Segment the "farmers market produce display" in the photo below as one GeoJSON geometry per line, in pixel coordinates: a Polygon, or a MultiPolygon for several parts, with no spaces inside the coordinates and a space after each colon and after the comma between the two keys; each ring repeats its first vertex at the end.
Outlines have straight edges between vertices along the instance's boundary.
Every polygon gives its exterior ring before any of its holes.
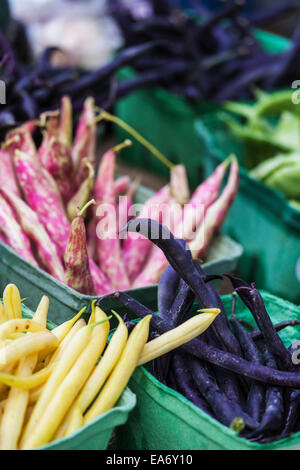
{"type": "Polygon", "coordinates": [[[223,108],[231,113],[220,113],[221,120],[226,123],[228,130],[245,144],[245,156],[244,163],[249,172],[250,176],[261,181],[270,187],[281,192],[295,208],[300,209],[299,171],[300,167],[300,143],[299,139],[300,117],[299,106],[293,100],[293,91],[278,91],[271,94],[267,94],[259,90],[257,94],[257,101],[252,105],[244,104],[237,102],[226,102],[223,108]]]}
{"type": "MultiPolygon", "coordinates": [[[[98,69],[90,71],[65,65],[64,55],[66,52],[54,47],[49,47],[42,53],[37,61],[28,63],[23,62],[24,57],[20,58],[18,49],[14,49],[4,34],[0,30],[0,48],[2,60],[0,66],[0,77],[6,85],[6,105],[2,105],[0,116],[0,135],[2,139],[6,131],[31,119],[37,119],[41,113],[50,109],[57,109],[63,96],[67,94],[71,95],[74,110],[79,113],[86,98],[90,95],[94,96],[96,104],[105,108],[111,107],[115,100],[128,94],[132,91],[148,84],[157,83],[156,77],[145,75],[138,79],[129,80],[119,84],[114,77],[117,70],[131,62],[136,57],[157,46],[157,42],[152,42],[145,45],[129,48],[121,52],[111,61],[98,69]]],[[[18,45],[21,50],[24,45],[24,40],[18,45]]]]}
{"type": "Polygon", "coordinates": [[[290,85],[299,73],[297,58],[299,47],[299,21],[291,39],[291,47],[285,51],[275,54],[265,51],[255,35],[254,27],[264,25],[271,20],[280,19],[286,14],[299,14],[299,3],[294,1],[278,2],[272,7],[255,12],[246,18],[241,12],[242,1],[225,1],[214,14],[197,2],[194,11],[187,13],[175,8],[174,3],[167,0],[145,0],[144,4],[148,6],[143,17],[138,16],[134,8],[126,7],[121,0],[111,0],[110,5],[111,11],[122,32],[127,47],[140,46],[154,40],[162,41],[158,47],[131,61],[130,65],[137,73],[137,79],[142,79],[143,76],[160,77],[159,85],[173,93],[189,99],[200,101],[220,102],[230,99],[247,99],[252,96],[253,85],[259,85],[264,91],[290,85]],[[169,77],[164,72],[168,71],[169,77]]]}
{"type": "Polygon", "coordinates": [[[0,163],[0,229],[1,241],[7,244],[28,262],[43,269],[60,281],[79,292],[88,295],[99,295],[114,291],[151,285],[156,283],[168,263],[163,253],[151,245],[147,238],[130,234],[123,240],[118,235],[119,231],[134,215],[133,197],[138,182],[131,183],[127,176],[115,178],[116,153],[132,143],[128,140],[103,154],[96,177],[96,127],[98,121],[110,120],[120,125],[146,145],[170,168],[170,183],[155,194],[141,207],[138,217],[150,217],[167,225],[175,234],[187,240],[194,257],[204,259],[211,241],[221,226],[238,190],[238,163],[233,155],[218,167],[210,177],[199,185],[191,196],[184,166],[172,164],[146,141],[127,125],[103,110],[97,115],[93,98],[88,98],[85,102],[75,136],[72,141],[72,107],[70,97],[62,98],[61,110],[42,114],[38,123],[42,128],[42,141],[37,147],[33,138],[36,123],[32,121],[10,131],[2,145],[0,163]],[[229,175],[225,185],[221,190],[228,166],[229,175]],[[125,197],[119,198],[122,193],[125,197]]]}
{"type": "MultiPolygon", "coordinates": [[[[214,418],[239,433],[242,437],[262,443],[274,442],[300,430],[299,416],[300,380],[297,362],[298,341],[286,348],[277,331],[287,327],[294,327],[300,323],[298,319],[289,319],[274,326],[266,310],[262,296],[254,284],[249,284],[236,276],[225,275],[231,282],[234,288],[231,317],[229,322],[222,300],[211,283],[215,276],[206,276],[198,263],[194,261],[184,241],[175,238],[166,227],[148,219],[140,219],[138,226],[129,221],[127,228],[129,232],[136,230],[151,239],[151,226],[155,225],[161,236],[152,240],[155,245],[163,251],[170,264],[160,281],[158,292],[158,315],[153,314],[149,309],[124,292],[117,292],[113,295],[125,307],[141,319],[151,314],[151,327],[160,334],[164,333],[189,319],[194,301],[203,309],[213,306],[220,309],[220,313],[209,329],[199,338],[195,338],[177,350],[153,362],[153,374],[162,382],[185,396],[193,403],[214,418]],[[252,315],[256,323],[256,328],[238,320],[235,314],[235,300],[237,294],[252,315]]],[[[135,326],[131,319],[127,319],[128,326],[135,326]]]]}
{"type": "Polygon", "coordinates": [[[121,317],[114,311],[119,323],[107,346],[110,329],[109,322],[110,318],[93,301],[92,310],[88,324],[80,317],[85,308],[71,319],[50,330],[46,327],[49,304],[49,297],[43,296],[32,319],[22,317],[22,308],[19,290],[14,284],[8,284],[3,293],[3,305],[0,300],[0,322],[1,354],[0,377],[1,409],[0,440],[1,450],[24,449],[35,448],[70,435],[100,416],[116,405],[137,363],[144,364],[163,354],[168,352],[204,332],[215,319],[220,312],[219,308],[205,309],[198,315],[164,335],[158,336],[148,342],[151,314],[136,325],[130,333],[121,317]]]}

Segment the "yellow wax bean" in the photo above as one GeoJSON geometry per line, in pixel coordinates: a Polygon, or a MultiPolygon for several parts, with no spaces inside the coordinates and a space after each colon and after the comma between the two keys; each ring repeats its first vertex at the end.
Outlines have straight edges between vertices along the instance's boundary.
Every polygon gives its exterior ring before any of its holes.
{"type": "Polygon", "coordinates": [[[91,302],[93,303],[91,304],[92,308],[91,314],[89,318],[88,324],[92,324],[95,323],[96,319],[95,318],[95,311],[96,307],[95,305],[97,301],[97,299],[91,302]]]}
{"type": "Polygon", "coordinates": [[[23,317],[22,316],[22,310],[20,293],[17,287],[13,284],[8,284],[4,290],[3,294],[3,298],[5,314],[8,319],[19,318],[23,317]]]}
{"type": "Polygon", "coordinates": [[[47,322],[47,317],[49,308],[49,304],[50,302],[48,297],[44,295],[41,300],[39,304],[33,317],[33,320],[40,324],[45,328],[46,328],[47,322]]]}
{"type": "Polygon", "coordinates": [[[52,364],[53,362],[57,362],[61,356],[72,339],[79,330],[85,326],[86,326],[86,323],[84,319],[79,319],[69,331],[64,338],[60,343],[58,347],[54,352],[49,361],[49,364],[52,364]]]}
{"type": "Polygon", "coordinates": [[[81,411],[84,413],[88,407],[92,402],[98,393],[119,359],[128,339],[128,330],[122,318],[115,312],[112,312],[117,316],[119,323],[117,330],[114,333],[102,357],[89,378],[80,394],[78,401],[80,404],[81,411]]]}
{"type": "MultiPolygon", "coordinates": [[[[1,450],[13,450],[17,449],[17,442],[22,429],[24,418],[26,411],[28,402],[29,392],[12,387],[14,388],[10,389],[3,415],[1,423],[1,432],[0,436],[1,442],[1,450]]],[[[32,354],[31,356],[25,357],[21,360],[17,369],[16,374],[24,377],[28,374],[31,374],[37,360],[37,354],[32,354]]]]}
{"type": "MultiPolygon", "coordinates": [[[[88,405],[85,404],[88,399],[90,403],[96,395],[100,389],[94,377],[91,383],[88,387],[87,392],[89,395],[88,397],[87,394],[81,393],[78,398],[65,417],[58,430],[57,433],[60,439],[64,436],[71,421],[76,420],[76,417],[73,418],[73,411],[76,415],[77,411],[76,409],[77,405],[82,414],[85,411],[88,405]]],[[[100,307],[95,307],[96,300],[92,302],[92,310],[91,318],[89,319],[89,325],[91,320],[100,321],[108,317],[106,315],[100,307]]],[[[107,339],[108,338],[109,332],[109,322],[103,324],[103,333],[107,339]]],[[[124,327],[126,331],[126,338],[123,345],[119,334],[118,338],[121,342],[116,345],[117,348],[123,347],[125,344],[127,339],[128,331],[126,326],[123,321],[124,327]]],[[[94,373],[97,365],[84,387],[82,393],[89,381],[91,377],[94,373]]],[[[109,363],[110,371],[115,364],[109,363]]],[[[122,319],[116,314],[120,320],[122,319]]],[[[113,358],[110,356],[111,360],[113,358]]]]}
{"type": "MultiPolygon", "coordinates": [[[[67,346],[79,329],[86,325],[85,319],[79,319],[74,325],[66,336],[55,350],[53,354],[48,354],[45,360],[39,363],[37,371],[44,370],[44,375],[46,372],[46,370],[50,371],[53,369],[49,366],[53,366],[54,363],[57,363],[64,351],[67,346]]],[[[41,381],[41,385],[37,387],[35,384],[33,391],[31,388],[31,394],[30,401],[36,402],[44,386],[46,380],[41,381]]],[[[51,371],[49,374],[50,375],[51,371]]]]}
{"type": "Polygon", "coordinates": [[[40,351],[46,348],[50,348],[54,349],[57,345],[57,338],[50,332],[46,332],[42,331],[40,332],[36,332],[13,341],[9,344],[1,348],[0,349],[0,370],[3,370],[4,367],[9,364],[17,361],[24,357],[36,352],[40,351]]]}
{"type": "Polygon", "coordinates": [[[8,336],[7,340],[5,340],[4,339],[4,343],[8,340],[12,340],[17,339],[22,337],[27,333],[23,332],[19,332],[21,333],[13,333],[8,336]]]}
{"type": "MultiPolygon", "coordinates": [[[[8,374],[12,374],[13,371],[15,367],[15,366],[14,362],[13,364],[9,364],[9,365],[3,368],[3,372],[7,373],[8,374]]],[[[8,385],[5,384],[0,382],[0,395],[4,393],[8,388],[8,385]]]]}
{"type": "Polygon", "coordinates": [[[216,316],[220,313],[220,309],[216,309],[211,313],[202,313],[191,318],[177,327],[163,334],[149,342],[145,345],[138,362],[138,366],[142,365],[176,348],[198,336],[206,330],[211,324],[215,320],[216,316]]]}
{"type": "Polygon", "coordinates": [[[0,325],[0,341],[4,340],[10,335],[14,333],[23,331],[34,332],[46,331],[45,327],[44,327],[39,323],[33,320],[29,319],[21,318],[23,319],[11,319],[0,325]]]}
{"type": "Polygon", "coordinates": [[[44,385],[41,386],[31,390],[30,389],[29,404],[31,404],[31,405],[36,403],[41,395],[42,391],[43,391],[44,385]]]}
{"type": "Polygon", "coordinates": [[[126,345],[122,353],[120,358],[96,400],[84,416],[84,424],[86,424],[98,416],[112,408],[119,399],[129,380],[137,364],[139,357],[148,338],[149,334],[149,324],[151,319],[151,315],[148,315],[136,325],[130,335],[126,345]]]}
{"type": "MultiPolygon", "coordinates": [[[[7,412],[5,415],[13,410],[15,414],[18,414],[19,423],[21,423],[24,418],[29,396],[26,392],[23,395],[21,390],[17,390],[11,389],[8,397],[7,412]]],[[[44,328],[46,328],[49,305],[49,297],[43,296],[37,309],[33,317],[33,321],[37,322],[44,328]]],[[[21,378],[29,376],[35,368],[38,356],[35,354],[28,356],[27,360],[21,360],[21,361],[17,370],[17,376],[21,378]]],[[[15,447],[19,436],[17,433],[17,426],[13,433],[8,432],[6,438],[6,443],[10,442],[11,438],[15,447]]],[[[22,424],[19,425],[19,434],[21,429],[22,424]]],[[[18,335],[23,333],[14,333],[18,335]]],[[[5,384],[11,386],[11,384],[5,384]]],[[[5,423],[5,419],[2,421],[5,423]]]]}
{"type": "Polygon", "coordinates": [[[65,433],[64,436],[65,437],[75,432],[83,426],[83,415],[81,411],[80,407],[78,403],[77,402],[73,410],[69,424],[65,433]]]}
{"type": "MultiPolygon", "coordinates": [[[[78,404],[76,400],[73,404],[63,419],[56,431],[54,435],[52,441],[56,440],[61,439],[65,437],[71,422],[74,419],[75,421],[75,417],[73,415],[75,412],[76,414],[75,407],[79,405],[78,404]]],[[[82,416],[82,411],[81,414],[82,416]]]]}
{"type": "Polygon", "coordinates": [[[4,308],[1,301],[0,302],[0,324],[1,324],[8,320],[8,318],[6,316],[4,308]]]}
{"type": "Polygon", "coordinates": [[[79,329],[65,349],[59,360],[57,361],[55,369],[44,386],[42,392],[39,397],[34,408],[23,434],[21,442],[21,447],[24,444],[36,428],[42,417],[52,397],[57,389],[63,381],[74,364],[88,343],[92,333],[91,324],[79,329]]]}
{"type": "Polygon", "coordinates": [[[0,372],[0,382],[5,384],[11,387],[15,387],[24,390],[30,390],[39,386],[45,383],[53,371],[55,367],[55,363],[52,363],[37,372],[29,374],[25,376],[18,374],[17,375],[0,372]]]}
{"type": "MultiPolygon", "coordinates": [[[[59,345],[61,344],[64,339],[68,334],[82,314],[86,308],[85,306],[79,313],[75,315],[72,319],[65,322],[52,330],[51,331],[57,338],[59,345]]],[[[48,350],[47,352],[46,350],[41,352],[39,357],[40,361],[44,361],[45,360],[48,355],[49,357],[48,350]]]]}
{"type": "MultiPolygon", "coordinates": [[[[90,329],[94,327],[91,338],[86,346],[69,372],[54,393],[35,426],[31,428],[31,432],[26,434],[22,440],[21,449],[31,449],[45,444],[51,440],[80,390],[89,376],[104,348],[107,341],[107,324],[101,324],[89,325],[85,328],[90,329]]],[[[105,314],[102,311],[101,315],[105,314]]]]}
{"type": "Polygon", "coordinates": [[[69,332],[73,326],[83,313],[86,309],[86,307],[85,307],[79,311],[73,318],[63,323],[57,327],[52,330],[52,333],[57,337],[59,344],[64,339],[69,332]]]}

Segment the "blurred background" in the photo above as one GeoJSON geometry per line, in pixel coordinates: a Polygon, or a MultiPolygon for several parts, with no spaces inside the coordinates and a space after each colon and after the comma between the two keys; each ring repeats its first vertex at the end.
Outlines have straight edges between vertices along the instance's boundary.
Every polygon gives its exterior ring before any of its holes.
{"type": "MultiPolygon", "coordinates": [[[[107,62],[115,51],[122,45],[122,36],[115,22],[109,14],[109,0],[1,0],[0,20],[1,28],[12,40],[24,27],[34,57],[38,56],[47,46],[57,46],[68,52],[68,60],[70,65],[77,65],[89,68],[96,68],[107,62]]],[[[199,9],[204,8],[214,11],[222,8],[224,2],[219,0],[173,0],[169,2],[183,9],[199,9]]],[[[278,20],[268,26],[268,29],[285,36],[290,37],[297,20],[293,18],[278,20]]],[[[273,0],[245,0],[242,12],[246,15],[263,8],[272,6],[273,0]]],[[[128,5],[139,14],[146,14],[147,6],[145,0],[123,0],[124,4],[128,5]]]]}

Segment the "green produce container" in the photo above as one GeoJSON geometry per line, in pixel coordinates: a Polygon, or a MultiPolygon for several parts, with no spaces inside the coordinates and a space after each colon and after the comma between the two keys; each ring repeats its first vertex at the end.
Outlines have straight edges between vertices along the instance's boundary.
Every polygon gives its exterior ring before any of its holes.
{"type": "MultiPolygon", "coordinates": [[[[112,434],[115,428],[124,424],[127,420],[130,412],[132,411],[136,404],[136,396],[129,390],[128,386],[124,391],[117,405],[113,408],[66,438],[58,440],[38,448],[38,450],[106,450],[112,434]]],[[[24,304],[22,307],[23,316],[27,318],[32,318],[33,314],[24,304]]],[[[56,326],[52,322],[48,322],[47,326],[50,330],[56,326]]]]}
{"type": "MultiPolygon", "coordinates": [[[[129,384],[130,389],[136,394],[137,404],[125,426],[117,430],[117,445],[119,449],[138,450],[144,449],[153,450],[263,450],[300,449],[300,431],[292,436],[271,444],[264,444],[254,443],[238,436],[235,432],[218,422],[193,404],[182,395],[160,383],[143,367],[139,367],[134,373],[129,384]]],[[[271,316],[273,322],[278,322],[288,318],[300,318],[300,308],[286,301],[263,291],[263,296],[268,312],[271,316]]],[[[288,327],[279,334],[286,345],[300,338],[300,327],[288,327]]],[[[242,302],[238,298],[236,311],[238,316],[255,325],[251,315],[242,302]]],[[[231,295],[223,296],[223,298],[227,313],[231,311],[231,295]]]]}
{"type": "MultiPolygon", "coordinates": [[[[162,88],[155,87],[142,89],[132,93],[127,97],[120,100],[116,103],[115,112],[120,118],[133,127],[147,139],[170,160],[175,163],[185,163],[191,187],[195,188],[203,179],[203,148],[194,132],[194,120],[205,113],[215,110],[216,106],[209,103],[193,103],[162,88]]],[[[137,166],[142,166],[153,172],[165,177],[169,177],[169,170],[142,146],[137,143],[135,145],[122,151],[121,158],[137,166]]],[[[256,34],[265,49],[271,52],[280,52],[288,47],[289,43],[287,39],[257,29],[256,34]]],[[[120,71],[120,79],[127,79],[137,75],[134,70],[128,67],[120,71]]],[[[123,140],[128,134],[121,129],[116,127],[116,131],[119,139],[123,140]]]]}
{"type": "MultiPolygon", "coordinates": [[[[300,303],[300,290],[299,275],[300,243],[300,212],[291,207],[284,198],[282,194],[251,178],[245,168],[241,167],[240,174],[240,186],[238,194],[222,229],[224,233],[233,238],[243,245],[244,252],[239,265],[239,273],[247,280],[256,282],[258,286],[296,303],[300,303]]],[[[236,154],[243,166],[244,152],[244,145],[231,134],[216,114],[212,113],[197,121],[195,125],[197,134],[205,145],[205,171],[208,176],[218,164],[232,152],[236,154]]]]}
{"type": "MultiPolygon", "coordinates": [[[[33,266],[21,258],[12,250],[0,242],[0,293],[8,283],[15,283],[20,290],[22,297],[29,297],[26,303],[31,309],[35,309],[41,298],[45,293],[50,299],[50,303],[49,318],[56,323],[60,323],[70,318],[78,311],[87,306],[86,314],[90,312],[90,305],[94,297],[83,295],[77,292],[58,281],[44,271],[33,266]]],[[[207,273],[217,273],[219,274],[232,271],[237,267],[238,261],[242,253],[242,247],[227,237],[221,235],[215,239],[210,250],[204,268],[207,273]]],[[[148,303],[152,309],[156,309],[157,286],[150,286],[145,288],[135,289],[131,289],[131,293],[137,300],[148,303]]],[[[136,202],[144,202],[152,193],[149,189],[141,187],[137,192],[136,202]]],[[[114,308],[115,302],[111,301],[111,308],[114,308]]]]}

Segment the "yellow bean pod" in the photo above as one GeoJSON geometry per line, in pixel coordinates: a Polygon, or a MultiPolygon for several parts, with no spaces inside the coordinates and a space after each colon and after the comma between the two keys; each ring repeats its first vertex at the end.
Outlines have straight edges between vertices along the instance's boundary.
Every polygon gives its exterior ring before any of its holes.
{"type": "Polygon", "coordinates": [[[46,328],[47,323],[47,319],[50,301],[48,297],[44,295],[41,300],[39,304],[33,317],[34,321],[40,324],[45,328],[46,328]]]}
{"type": "MultiPolygon", "coordinates": [[[[17,442],[22,429],[24,417],[26,412],[28,402],[29,392],[12,387],[9,392],[1,423],[1,434],[0,432],[1,446],[1,450],[17,450],[17,442]]],[[[31,374],[37,360],[37,353],[24,357],[20,362],[16,372],[17,376],[19,375],[26,376],[27,374],[31,374]]]]}
{"type": "Polygon", "coordinates": [[[21,441],[21,446],[25,445],[28,439],[36,428],[42,417],[43,416],[48,405],[55,392],[63,381],[82,352],[87,345],[91,336],[93,329],[90,327],[93,325],[88,325],[78,330],[66,348],[58,361],[54,370],[45,384],[41,393],[37,401],[30,418],[25,428],[21,441]]]}
{"type": "Polygon", "coordinates": [[[112,408],[119,399],[131,376],[137,364],[140,355],[149,336],[149,326],[152,315],[148,315],[136,325],[130,335],[126,345],[122,353],[120,358],[96,400],[84,416],[84,424],[86,424],[98,416],[112,408]]]}
{"type": "Polygon", "coordinates": [[[98,393],[119,359],[128,339],[128,330],[122,318],[115,312],[112,312],[117,316],[119,323],[117,330],[114,333],[102,357],[87,381],[79,396],[78,401],[80,404],[81,411],[84,413],[88,407],[92,402],[98,393]]]}
{"type": "Polygon", "coordinates": [[[19,332],[35,332],[48,331],[41,324],[33,320],[29,319],[22,318],[20,319],[11,319],[0,325],[0,341],[3,341],[11,335],[11,334],[19,332]]]}
{"type": "Polygon", "coordinates": [[[6,316],[4,308],[1,301],[0,302],[0,324],[1,324],[8,320],[8,318],[6,316]]]}
{"type": "Polygon", "coordinates": [[[24,335],[24,337],[15,340],[0,349],[0,371],[7,365],[17,361],[24,357],[33,353],[38,352],[46,348],[51,349],[55,349],[57,346],[57,339],[51,332],[41,331],[28,335],[24,335]]]}
{"type": "Polygon", "coordinates": [[[203,333],[211,324],[215,320],[216,316],[220,313],[220,309],[212,309],[210,313],[202,313],[191,318],[177,327],[159,336],[146,344],[138,361],[138,366],[142,365],[154,359],[175,349],[203,333]]]}
{"type": "Polygon", "coordinates": [[[57,327],[52,330],[52,333],[57,337],[59,344],[64,339],[76,322],[79,319],[86,309],[86,307],[84,307],[71,319],[63,323],[57,327]]]}
{"type": "MultiPolygon", "coordinates": [[[[52,354],[48,354],[44,361],[40,362],[38,366],[38,371],[50,367],[54,362],[58,362],[61,356],[72,339],[80,328],[86,326],[85,320],[81,318],[74,325],[71,329],[66,336],[52,354]]],[[[46,380],[43,380],[39,386],[35,386],[34,389],[31,389],[30,397],[29,399],[31,403],[35,403],[38,399],[43,390],[44,384],[46,380]]]]}
{"type": "Polygon", "coordinates": [[[76,403],[73,410],[72,411],[71,418],[64,436],[65,437],[75,432],[83,426],[83,416],[82,412],[78,403],[76,403]]]}
{"type": "MultiPolygon", "coordinates": [[[[75,398],[87,379],[95,365],[105,346],[107,341],[107,325],[101,322],[101,324],[87,325],[86,329],[92,331],[92,336],[90,340],[67,375],[53,394],[47,406],[43,408],[43,412],[33,428],[31,428],[31,433],[27,432],[22,440],[21,445],[21,449],[31,449],[45,444],[51,440],[57,430],[65,415],[71,406],[75,398]]],[[[105,313],[101,311],[101,315],[105,313]]]]}
{"type": "Polygon", "coordinates": [[[23,317],[22,316],[22,309],[21,298],[19,290],[16,285],[12,284],[8,284],[5,288],[3,294],[3,298],[5,314],[8,319],[19,318],[23,317]]]}
{"type": "Polygon", "coordinates": [[[33,374],[26,376],[17,375],[0,372],[0,382],[5,384],[11,387],[15,387],[24,390],[30,390],[39,386],[45,383],[53,371],[56,363],[53,363],[33,374]]]}

